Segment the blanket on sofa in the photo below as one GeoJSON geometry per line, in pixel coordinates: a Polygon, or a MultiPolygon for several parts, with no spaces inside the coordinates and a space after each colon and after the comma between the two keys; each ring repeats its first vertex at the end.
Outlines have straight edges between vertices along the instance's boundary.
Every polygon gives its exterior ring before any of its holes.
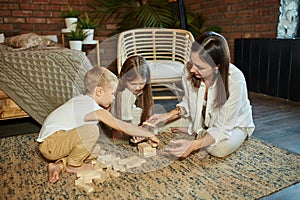
{"type": "Polygon", "coordinates": [[[41,124],[50,112],[74,96],[84,92],[83,78],[85,74],[92,66],[90,62],[83,52],[59,47],[37,47],[24,50],[15,50],[4,43],[0,45],[0,89],[4,91],[9,97],[34,119],[41,124]]]}

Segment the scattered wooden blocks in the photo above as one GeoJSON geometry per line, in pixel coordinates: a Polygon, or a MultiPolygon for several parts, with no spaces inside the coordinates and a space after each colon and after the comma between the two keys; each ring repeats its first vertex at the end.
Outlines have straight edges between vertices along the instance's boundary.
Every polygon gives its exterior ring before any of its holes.
{"type": "MultiPolygon", "coordinates": [[[[128,169],[141,166],[142,164],[146,162],[146,159],[140,157],[136,155],[121,159],[115,155],[111,154],[103,154],[98,156],[97,160],[92,160],[92,164],[94,165],[93,169],[85,170],[81,170],[77,172],[77,180],[75,180],[75,185],[84,188],[88,192],[94,191],[94,188],[87,184],[94,183],[101,183],[105,181],[109,176],[114,177],[119,177],[120,175],[119,171],[125,172],[127,168],[128,169]]],[[[149,157],[155,155],[156,155],[156,149],[146,142],[138,143],[138,148],[140,153],[142,153],[145,157],[149,157]]]]}

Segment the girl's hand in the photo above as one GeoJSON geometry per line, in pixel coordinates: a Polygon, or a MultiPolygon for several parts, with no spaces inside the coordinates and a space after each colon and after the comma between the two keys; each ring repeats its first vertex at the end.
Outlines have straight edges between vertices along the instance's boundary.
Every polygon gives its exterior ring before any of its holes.
{"type": "Polygon", "coordinates": [[[158,146],[160,142],[160,140],[155,136],[152,137],[148,139],[152,140],[150,141],[157,143],[158,146]]]}
{"type": "Polygon", "coordinates": [[[196,150],[193,144],[194,144],[194,140],[191,140],[181,139],[179,140],[171,141],[171,143],[176,145],[176,147],[166,149],[170,152],[170,153],[177,157],[185,158],[189,155],[195,150],[196,150]]]}
{"type": "Polygon", "coordinates": [[[160,123],[161,122],[165,123],[167,120],[167,114],[165,113],[163,114],[155,114],[150,117],[147,121],[148,122],[154,125],[156,125],[160,123]]]}

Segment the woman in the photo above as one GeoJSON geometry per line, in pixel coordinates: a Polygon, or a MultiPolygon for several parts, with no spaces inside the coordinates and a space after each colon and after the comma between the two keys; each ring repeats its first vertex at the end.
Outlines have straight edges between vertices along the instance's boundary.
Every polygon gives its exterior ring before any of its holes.
{"type": "Polygon", "coordinates": [[[188,128],[173,128],[172,132],[184,132],[195,136],[195,140],[187,140],[183,139],[174,141],[170,141],[177,147],[167,149],[173,154],[178,157],[187,157],[192,151],[201,151],[202,156],[209,154],[218,157],[223,157],[228,155],[235,151],[241,146],[245,139],[253,133],[254,127],[252,116],[252,109],[248,97],[245,79],[241,71],[230,62],[230,54],[228,45],[226,39],[222,36],[214,32],[207,32],[200,36],[193,44],[191,49],[190,62],[188,63],[186,73],[183,79],[185,95],[181,103],[178,104],[175,109],[167,113],[154,115],[149,118],[150,122],[156,124],[160,122],[166,122],[171,121],[180,117],[187,117],[191,120],[188,128]]]}

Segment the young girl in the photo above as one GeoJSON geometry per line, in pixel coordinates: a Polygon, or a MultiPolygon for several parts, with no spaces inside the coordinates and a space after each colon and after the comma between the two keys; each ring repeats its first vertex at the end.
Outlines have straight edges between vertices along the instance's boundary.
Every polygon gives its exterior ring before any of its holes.
{"type": "MultiPolygon", "coordinates": [[[[150,75],[150,70],[148,65],[146,61],[143,57],[138,55],[133,55],[135,56],[128,57],[125,61],[120,72],[119,83],[116,93],[116,98],[112,106],[111,112],[112,112],[114,116],[122,120],[140,125],[150,116],[151,112],[154,102],[153,103],[150,75]],[[141,115],[138,121],[134,115],[141,115]]],[[[123,134],[119,132],[113,131],[113,139],[119,139],[123,138],[123,134]]]]}

